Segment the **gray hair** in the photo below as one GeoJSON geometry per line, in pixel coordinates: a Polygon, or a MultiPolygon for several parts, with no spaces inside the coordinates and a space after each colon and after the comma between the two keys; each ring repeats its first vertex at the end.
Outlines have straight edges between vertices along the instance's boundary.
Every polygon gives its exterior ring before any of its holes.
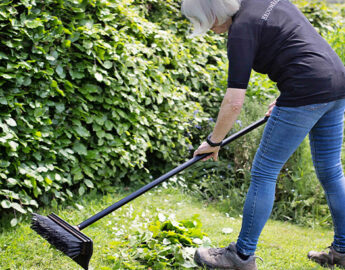
{"type": "Polygon", "coordinates": [[[240,7],[241,0],[183,0],[181,10],[182,14],[188,18],[193,25],[194,29],[192,33],[189,37],[191,38],[196,36],[205,34],[208,30],[212,28],[217,18],[219,26],[224,23],[238,11],[240,7]]]}

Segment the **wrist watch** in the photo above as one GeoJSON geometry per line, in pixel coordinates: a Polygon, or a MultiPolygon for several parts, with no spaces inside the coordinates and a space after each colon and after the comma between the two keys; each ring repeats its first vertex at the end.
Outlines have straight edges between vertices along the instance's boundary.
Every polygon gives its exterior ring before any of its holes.
{"type": "Polygon", "coordinates": [[[206,142],[212,147],[217,147],[221,145],[223,141],[221,141],[217,143],[212,142],[211,139],[212,134],[211,134],[207,137],[206,142]]]}

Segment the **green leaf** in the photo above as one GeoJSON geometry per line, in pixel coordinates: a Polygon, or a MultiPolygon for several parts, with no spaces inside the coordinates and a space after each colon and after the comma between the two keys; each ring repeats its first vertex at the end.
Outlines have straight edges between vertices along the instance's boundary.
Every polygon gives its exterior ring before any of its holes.
{"type": "Polygon", "coordinates": [[[11,206],[11,207],[21,213],[26,214],[27,212],[20,204],[16,203],[12,203],[11,206]]]}
{"type": "Polygon", "coordinates": [[[18,143],[17,143],[13,141],[9,141],[8,143],[11,148],[12,151],[17,151],[17,147],[19,146],[18,143]]]}
{"type": "Polygon", "coordinates": [[[84,181],[84,182],[86,186],[90,188],[94,188],[94,184],[92,183],[93,182],[87,179],[84,181]]]}
{"type": "Polygon", "coordinates": [[[48,177],[45,177],[44,179],[47,184],[50,185],[54,182],[48,177]]]}
{"type": "Polygon", "coordinates": [[[10,208],[11,206],[11,202],[7,200],[4,200],[1,202],[1,206],[6,209],[10,208]]]}
{"type": "Polygon", "coordinates": [[[88,137],[90,136],[90,132],[85,128],[82,126],[78,126],[73,129],[77,132],[77,133],[79,136],[84,137],[88,137]]]}
{"type": "Polygon", "coordinates": [[[63,103],[57,103],[55,106],[57,113],[63,113],[61,112],[65,111],[65,104],[63,103]]]}
{"type": "Polygon", "coordinates": [[[0,97],[0,104],[5,105],[9,104],[7,102],[7,101],[6,97],[0,97]]]}
{"type": "Polygon", "coordinates": [[[83,43],[83,47],[86,49],[91,49],[93,47],[93,43],[92,42],[88,40],[84,40],[83,43]]]}
{"type": "Polygon", "coordinates": [[[17,124],[15,120],[11,118],[9,118],[5,120],[8,125],[13,127],[17,126],[17,124]]]}
{"type": "Polygon", "coordinates": [[[64,92],[65,91],[60,90],[62,89],[57,88],[55,89],[61,96],[65,97],[66,96],[64,92]]]}
{"type": "Polygon", "coordinates": [[[81,186],[80,187],[78,190],[79,195],[82,196],[85,192],[85,188],[83,185],[81,186]]]}
{"type": "Polygon", "coordinates": [[[71,172],[73,175],[74,180],[77,181],[83,179],[83,177],[84,177],[80,168],[81,167],[76,167],[74,168],[73,168],[71,172]]]}
{"type": "Polygon", "coordinates": [[[10,223],[12,227],[15,227],[18,223],[18,222],[17,218],[12,218],[14,219],[11,219],[10,223]]]}
{"type": "Polygon", "coordinates": [[[68,195],[71,199],[73,197],[73,193],[68,189],[66,189],[67,196],[68,195]]]}
{"type": "Polygon", "coordinates": [[[9,79],[15,79],[16,75],[15,77],[15,74],[11,74],[7,73],[5,74],[0,74],[3,78],[11,80],[9,79]]]}
{"type": "Polygon", "coordinates": [[[42,21],[38,18],[37,18],[33,20],[27,20],[24,22],[26,26],[27,27],[31,29],[32,29],[43,26],[43,25],[42,21]]]}
{"type": "Polygon", "coordinates": [[[51,87],[56,88],[58,88],[58,84],[57,81],[53,80],[52,79],[51,86],[51,87]]]}
{"type": "Polygon", "coordinates": [[[103,75],[102,74],[97,72],[96,74],[95,72],[95,77],[97,81],[102,82],[103,80],[103,75]]]}
{"type": "Polygon", "coordinates": [[[38,208],[39,206],[37,202],[38,201],[33,200],[30,200],[29,204],[30,202],[30,205],[36,206],[34,207],[38,208]]]}
{"type": "Polygon", "coordinates": [[[59,64],[56,68],[56,71],[60,78],[65,78],[66,76],[65,72],[64,71],[62,66],[60,65],[59,64]]]}
{"type": "Polygon", "coordinates": [[[71,41],[70,40],[66,40],[64,41],[64,45],[66,48],[70,48],[71,46],[71,41]]]}
{"type": "Polygon", "coordinates": [[[4,168],[9,167],[11,163],[8,161],[4,160],[0,160],[0,167],[4,168]]]}
{"type": "Polygon", "coordinates": [[[7,55],[3,52],[0,52],[0,59],[3,59],[8,60],[9,59],[7,55]]]}
{"type": "Polygon", "coordinates": [[[113,63],[109,61],[105,61],[103,64],[103,65],[106,69],[110,69],[113,65],[113,63]]]}
{"type": "Polygon", "coordinates": [[[9,178],[8,177],[7,182],[9,185],[10,186],[14,186],[18,184],[18,180],[17,180],[13,178],[9,178]]]}
{"type": "Polygon", "coordinates": [[[74,144],[73,149],[74,151],[80,155],[87,155],[87,149],[85,145],[79,142],[78,142],[74,144]]]}
{"type": "Polygon", "coordinates": [[[86,94],[87,93],[101,93],[101,88],[99,86],[92,84],[86,84],[80,89],[82,93],[86,94]]]}

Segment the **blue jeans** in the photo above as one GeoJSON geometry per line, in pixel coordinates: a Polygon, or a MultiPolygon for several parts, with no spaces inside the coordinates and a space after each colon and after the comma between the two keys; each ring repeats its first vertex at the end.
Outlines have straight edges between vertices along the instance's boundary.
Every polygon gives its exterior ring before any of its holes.
{"type": "Polygon", "coordinates": [[[338,252],[345,252],[345,181],[341,161],[341,153],[343,138],[343,130],[345,99],[333,101],[333,102],[296,107],[275,107],[267,123],[258,149],[252,165],[251,176],[251,182],[244,205],[242,227],[236,245],[239,252],[246,255],[254,254],[260,234],[271,213],[275,196],[276,179],[282,167],[308,134],[309,133],[310,144],[313,162],[319,181],[324,189],[333,220],[335,235],[333,245],[338,252]]]}

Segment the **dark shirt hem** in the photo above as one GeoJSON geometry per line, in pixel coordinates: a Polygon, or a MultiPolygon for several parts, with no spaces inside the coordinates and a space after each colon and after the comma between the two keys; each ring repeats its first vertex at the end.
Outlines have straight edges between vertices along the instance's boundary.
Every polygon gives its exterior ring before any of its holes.
{"type": "Polygon", "coordinates": [[[296,107],[309,105],[313,104],[317,104],[331,102],[340,99],[344,99],[345,97],[345,93],[339,96],[326,99],[307,99],[286,101],[277,99],[276,106],[281,107],[296,107]]]}
{"type": "Polygon", "coordinates": [[[229,82],[228,84],[228,88],[234,88],[247,89],[248,85],[248,83],[243,83],[233,82],[229,82]]]}

